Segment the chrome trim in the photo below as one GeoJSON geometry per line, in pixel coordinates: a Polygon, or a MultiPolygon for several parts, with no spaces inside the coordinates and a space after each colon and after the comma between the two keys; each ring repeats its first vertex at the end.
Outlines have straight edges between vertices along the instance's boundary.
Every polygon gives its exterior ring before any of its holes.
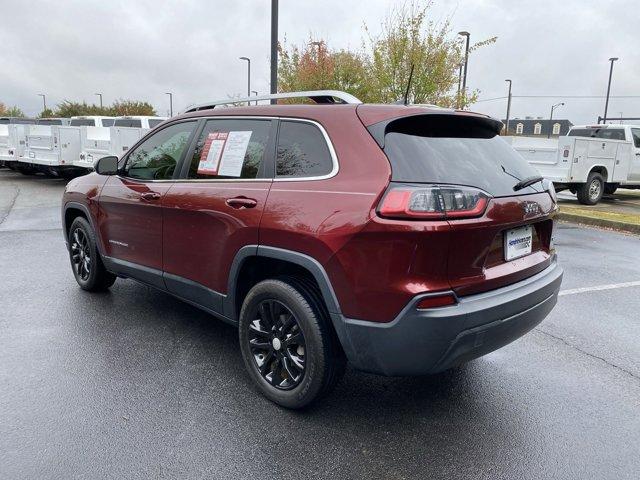
{"type": "Polygon", "coordinates": [[[188,106],[183,113],[193,112],[205,109],[210,109],[220,105],[230,105],[247,102],[256,101],[272,100],[294,98],[309,98],[317,103],[340,104],[361,104],[362,102],[356,97],[343,91],[333,90],[316,90],[310,91],[289,92],[231,99],[218,100],[200,104],[188,106]],[[330,99],[339,99],[340,102],[331,101],[330,99]]]}

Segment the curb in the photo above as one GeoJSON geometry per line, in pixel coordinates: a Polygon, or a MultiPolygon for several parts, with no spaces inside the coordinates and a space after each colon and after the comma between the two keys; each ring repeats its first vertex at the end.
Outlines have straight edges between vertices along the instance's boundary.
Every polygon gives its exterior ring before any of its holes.
{"type": "Polygon", "coordinates": [[[557,220],[575,223],[606,228],[636,234],[640,234],[640,224],[634,224],[612,220],[589,217],[575,214],[559,212],[556,218],[557,220]]]}

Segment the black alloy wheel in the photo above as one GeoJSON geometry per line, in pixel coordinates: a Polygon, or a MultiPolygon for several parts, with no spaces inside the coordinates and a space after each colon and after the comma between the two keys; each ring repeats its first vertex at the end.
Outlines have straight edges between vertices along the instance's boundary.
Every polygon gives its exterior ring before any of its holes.
{"type": "Polygon", "coordinates": [[[79,227],[73,230],[70,241],[71,241],[71,259],[74,270],[77,276],[84,281],[88,281],[91,273],[92,263],[90,244],[86,235],[82,228],[79,227]]]}
{"type": "Polygon", "coordinates": [[[249,347],[259,371],[263,378],[274,387],[280,390],[290,390],[298,386],[304,377],[305,371],[305,339],[297,319],[293,313],[286,305],[275,299],[267,299],[259,303],[256,311],[255,318],[250,324],[248,330],[249,347]]]}

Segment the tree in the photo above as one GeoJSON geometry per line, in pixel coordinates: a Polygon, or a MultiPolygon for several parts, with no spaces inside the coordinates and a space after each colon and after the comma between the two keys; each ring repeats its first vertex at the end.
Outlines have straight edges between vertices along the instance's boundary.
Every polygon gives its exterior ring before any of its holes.
{"type": "Polygon", "coordinates": [[[21,109],[16,106],[11,107],[7,107],[4,103],[0,102],[0,116],[9,117],[25,117],[24,113],[21,109]]]}
{"type": "MultiPolygon", "coordinates": [[[[330,50],[324,41],[310,39],[303,47],[280,45],[279,80],[280,91],[327,89],[345,90],[366,102],[377,103],[389,103],[402,100],[406,90],[412,65],[414,70],[408,98],[411,103],[431,103],[449,107],[465,107],[476,100],[479,91],[463,92],[457,94],[459,65],[463,62],[464,48],[463,39],[452,34],[450,20],[438,24],[428,19],[431,2],[426,3],[415,1],[395,8],[382,22],[380,35],[374,36],[365,24],[363,46],[359,51],[341,50],[330,50]]],[[[471,46],[472,51],[496,41],[495,36],[471,46]]]]}
{"type": "Polygon", "coordinates": [[[50,108],[46,108],[48,109],[43,110],[38,117],[41,118],[49,118],[54,117],[54,112],[50,108]]]}
{"type": "Polygon", "coordinates": [[[126,100],[121,99],[116,101],[110,106],[105,106],[101,107],[94,104],[90,105],[85,102],[74,102],[66,100],[56,106],[54,115],[60,117],[83,116],[91,115],[104,116],[115,116],[136,115],[155,116],[156,113],[152,105],[145,101],[126,100]]]}

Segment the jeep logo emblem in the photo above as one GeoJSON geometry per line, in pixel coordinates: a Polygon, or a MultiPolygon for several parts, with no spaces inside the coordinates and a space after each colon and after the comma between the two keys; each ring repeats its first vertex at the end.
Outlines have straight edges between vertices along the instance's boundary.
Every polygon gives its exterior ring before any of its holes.
{"type": "Polygon", "coordinates": [[[540,207],[538,203],[529,201],[525,201],[522,205],[524,214],[526,218],[527,217],[534,216],[542,213],[540,207]]]}

